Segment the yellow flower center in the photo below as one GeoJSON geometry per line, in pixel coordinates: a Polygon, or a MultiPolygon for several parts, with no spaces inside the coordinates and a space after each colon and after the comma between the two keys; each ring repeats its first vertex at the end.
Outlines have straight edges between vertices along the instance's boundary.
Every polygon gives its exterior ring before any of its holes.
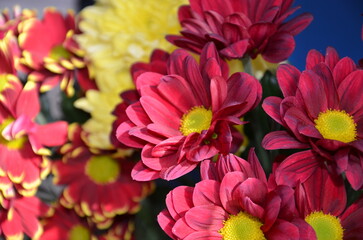
{"type": "Polygon", "coordinates": [[[26,141],[27,141],[27,137],[26,136],[22,136],[18,138],[12,140],[8,140],[3,137],[1,133],[6,127],[14,121],[14,119],[10,118],[6,118],[0,125],[0,144],[4,145],[9,149],[15,149],[13,150],[21,149],[26,141]]]}
{"type": "Polygon", "coordinates": [[[63,47],[64,46],[59,45],[54,47],[53,47],[50,52],[49,57],[53,59],[59,61],[57,60],[64,59],[69,59],[71,56],[70,52],[63,47]]]}
{"type": "Polygon", "coordinates": [[[202,106],[197,106],[192,108],[188,111],[188,112],[184,114],[181,120],[180,128],[180,132],[185,136],[187,136],[190,134],[195,132],[200,133],[204,130],[205,130],[209,129],[212,119],[212,111],[206,109],[202,106]]]}
{"type": "Polygon", "coordinates": [[[72,228],[69,233],[69,239],[72,240],[89,240],[91,239],[91,235],[89,230],[85,227],[81,225],[77,225],[73,227],[72,228]]]}
{"type": "Polygon", "coordinates": [[[324,214],[324,213],[320,211],[318,212],[313,212],[307,216],[305,217],[305,221],[310,225],[312,226],[315,231],[318,240],[343,240],[343,232],[344,230],[340,222],[340,219],[332,215],[328,214],[324,214]]]}
{"type": "Polygon", "coordinates": [[[343,110],[329,110],[319,113],[318,118],[314,120],[316,128],[325,139],[328,139],[340,141],[346,143],[352,142],[352,141],[356,140],[357,133],[356,132],[356,124],[352,116],[347,113],[343,110]]]}
{"type": "Polygon", "coordinates": [[[106,184],[111,183],[115,181],[119,175],[120,171],[120,167],[118,161],[110,157],[106,156],[93,156],[88,162],[86,165],[85,169],[86,175],[90,177],[90,179],[99,184],[106,184]]]}
{"type": "Polygon", "coordinates": [[[241,212],[236,215],[232,215],[224,222],[224,226],[218,232],[223,236],[223,240],[266,240],[263,232],[260,228],[263,224],[259,220],[259,219],[248,214],[243,212],[241,212]]]}

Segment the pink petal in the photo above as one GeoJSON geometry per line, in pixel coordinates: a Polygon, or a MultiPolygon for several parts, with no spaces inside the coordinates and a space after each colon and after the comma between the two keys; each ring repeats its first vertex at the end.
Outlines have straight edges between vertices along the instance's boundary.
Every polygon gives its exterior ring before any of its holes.
{"type": "Polygon", "coordinates": [[[219,196],[220,183],[214,180],[205,180],[197,183],[195,186],[193,197],[193,202],[195,206],[204,205],[211,205],[209,204],[220,206],[222,205],[219,196]]]}
{"type": "Polygon", "coordinates": [[[150,181],[159,178],[159,172],[146,167],[141,161],[138,161],[132,170],[131,175],[134,180],[139,181],[150,181]]]}
{"type": "Polygon", "coordinates": [[[292,53],[295,48],[295,43],[294,38],[291,34],[285,33],[280,33],[272,36],[269,40],[266,47],[262,53],[263,58],[267,61],[270,62],[274,63],[278,63],[287,59],[292,53]]]}
{"type": "Polygon", "coordinates": [[[301,149],[308,148],[311,146],[308,144],[302,143],[285,131],[275,131],[269,133],[264,137],[262,141],[262,145],[265,149],[269,150],[280,149],[301,149]]]}
{"type": "Polygon", "coordinates": [[[278,83],[281,89],[284,96],[284,97],[291,96],[295,96],[297,90],[299,79],[301,72],[295,67],[291,65],[285,64],[283,64],[278,67],[277,73],[277,77],[278,83]]]}
{"type": "Polygon", "coordinates": [[[50,146],[58,146],[64,144],[67,140],[67,135],[68,123],[63,121],[57,121],[59,122],[55,122],[44,125],[36,125],[35,129],[33,129],[32,134],[32,135],[36,137],[37,141],[39,141],[41,145],[50,146]],[[51,135],[48,134],[51,133],[51,135]]]}
{"type": "Polygon", "coordinates": [[[175,220],[170,216],[169,212],[165,209],[157,215],[157,220],[159,224],[162,229],[169,237],[174,238],[174,234],[172,233],[172,229],[175,223],[175,220]]]}
{"type": "Polygon", "coordinates": [[[274,120],[281,125],[284,125],[281,119],[280,110],[280,106],[282,99],[278,97],[274,96],[270,96],[270,97],[265,98],[262,104],[262,107],[265,112],[274,120]]]}
{"type": "Polygon", "coordinates": [[[276,170],[276,182],[280,185],[287,185],[292,186],[296,185],[297,181],[304,182],[309,178],[322,163],[322,160],[311,151],[313,150],[306,150],[306,151],[295,153],[286,158],[279,166],[276,170]]]}
{"type": "Polygon", "coordinates": [[[24,87],[21,93],[20,94],[16,104],[16,115],[19,116],[23,114],[27,116],[31,119],[34,119],[39,112],[40,110],[40,106],[38,92],[36,85],[34,82],[27,82],[24,87]]]}
{"type": "Polygon", "coordinates": [[[225,221],[229,216],[227,212],[222,208],[218,206],[212,205],[203,205],[201,206],[197,206],[192,208],[188,211],[187,211],[185,215],[185,219],[188,225],[192,228],[198,231],[216,231],[220,230],[223,226],[223,221],[225,221]]]}

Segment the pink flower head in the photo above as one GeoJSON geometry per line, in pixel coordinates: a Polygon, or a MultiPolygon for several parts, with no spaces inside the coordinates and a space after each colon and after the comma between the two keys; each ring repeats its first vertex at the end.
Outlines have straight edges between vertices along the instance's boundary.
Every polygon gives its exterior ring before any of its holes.
{"type": "Polygon", "coordinates": [[[28,80],[36,82],[40,84],[40,89],[42,92],[47,91],[59,84],[61,89],[71,96],[74,94],[73,84],[75,80],[76,74],[86,74],[86,71],[76,71],[76,69],[82,69],[86,66],[83,57],[84,54],[74,39],[74,35],[77,31],[73,11],[64,16],[54,8],[45,8],[43,19],[31,18],[23,21],[21,25],[21,29],[19,37],[19,45],[22,51],[22,56],[20,60],[20,64],[21,70],[28,74],[28,80]]]}
{"type": "Polygon", "coordinates": [[[308,26],[312,20],[312,15],[305,13],[287,21],[284,21],[299,8],[297,7],[292,7],[293,0],[254,0],[248,1],[216,0],[212,1],[206,0],[190,0],[190,5],[179,7],[179,20],[183,28],[181,32],[182,36],[174,35],[167,36],[167,40],[179,47],[181,47],[199,53],[207,42],[213,42],[222,56],[229,59],[240,58],[247,56],[254,58],[260,53],[266,61],[277,63],[287,59],[293,51],[295,47],[294,37],[308,26]]]}
{"type": "Polygon", "coordinates": [[[271,240],[300,239],[300,228],[293,222],[297,215],[294,198],[294,190],[287,186],[280,185],[270,190],[263,171],[254,152],[250,152],[249,162],[231,154],[220,157],[216,165],[212,163],[203,163],[203,169],[209,165],[212,169],[205,174],[203,179],[193,187],[178,186],[167,195],[166,202],[167,208],[158,215],[158,221],[162,229],[173,239],[181,240],[204,239],[241,239],[267,239],[271,240]]]}
{"type": "Polygon", "coordinates": [[[118,127],[117,136],[120,142],[128,146],[136,148],[142,148],[141,158],[132,171],[133,178],[137,180],[149,180],[159,178],[169,180],[177,178],[191,171],[202,161],[220,153],[228,154],[232,147],[233,136],[235,129],[230,126],[243,123],[240,119],[244,114],[256,106],[261,99],[262,89],[257,79],[245,73],[236,73],[228,78],[228,67],[219,57],[213,44],[207,44],[201,55],[199,66],[191,55],[184,50],[179,49],[173,52],[170,57],[167,70],[168,76],[152,72],[143,73],[136,79],[136,87],[140,94],[140,100],[127,108],[126,113],[129,119],[118,127]]]}
{"type": "Polygon", "coordinates": [[[346,207],[347,202],[345,186],[342,177],[328,172],[326,168],[319,167],[315,172],[308,180],[303,183],[299,183],[296,190],[296,202],[299,213],[301,219],[304,219],[305,223],[300,221],[301,226],[306,223],[309,224],[308,228],[305,227],[306,240],[323,239],[361,239],[363,232],[363,198],[357,201],[347,208],[346,207]]]}
{"type": "Polygon", "coordinates": [[[282,65],[278,68],[277,76],[284,98],[274,97],[267,97],[263,104],[263,109],[276,121],[287,129],[285,130],[272,132],[266,135],[262,143],[265,149],[309,149],[291,155],[285,159],[276,171],[277,180],[294,185],[298,181],[303,182],[310,177],[319,166],[324,165],[338,173],[345,173],[348,180],[354,189],[363,188],[363,103],[361,99],[363,92],[363,70],[357,68],[353,60],[347,57],[340,59],[334,48],[328,48],[325,56],[315,50],[309,52],[306,63],[306,70],[302,72],[290,65],[282,65]]]}

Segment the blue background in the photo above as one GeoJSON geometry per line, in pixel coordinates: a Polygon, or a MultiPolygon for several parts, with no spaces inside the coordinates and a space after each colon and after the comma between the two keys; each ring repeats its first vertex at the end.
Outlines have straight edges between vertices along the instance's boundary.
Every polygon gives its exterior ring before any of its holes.
{"type": "Polygon", "coordinates": [[[315,49],[325,54],[326,47],[331,46],[335,48],[341,57],[347,56],[351,58],[356,62],[363,57],[363,41],[361,37],[363,20],[363,0],[296,0],[293,6],[302,6],[292,15],[295,16],[305,12],[309,12],[314,15],[314,20],[312,22],[305,30],[295,37],[296,43],[296,47],[294,52],[289,59],[289,62],[301,70],[305,69],[305,61],[307,53],[311,49],[315,49]]]}

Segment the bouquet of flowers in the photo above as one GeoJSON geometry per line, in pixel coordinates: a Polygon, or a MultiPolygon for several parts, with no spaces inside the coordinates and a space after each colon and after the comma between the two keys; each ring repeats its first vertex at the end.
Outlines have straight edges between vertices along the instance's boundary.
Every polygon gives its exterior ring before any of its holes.
{"type": "Polygon", "coordinates": [[[346,57],[341,58],[334,47],[327,47],[326,53],[311,49],[306,56],[306,68],[301,70],[287,62],[295,47],[294,36],[301,33],[314,19],[310,13],[295,14],[298,9],[292,0],[174,0],[156,1],[98,0],[78,13],[63,13],[52,7],[45,8],[41,15],[35,10],[17,7],[1,11],[0,26],[0,232],[3,239],[80,240],[146,239],[205,240],[285,240],[289,239],[322,240],[363,239],[363,78],[363,64],[346,57]]]}

